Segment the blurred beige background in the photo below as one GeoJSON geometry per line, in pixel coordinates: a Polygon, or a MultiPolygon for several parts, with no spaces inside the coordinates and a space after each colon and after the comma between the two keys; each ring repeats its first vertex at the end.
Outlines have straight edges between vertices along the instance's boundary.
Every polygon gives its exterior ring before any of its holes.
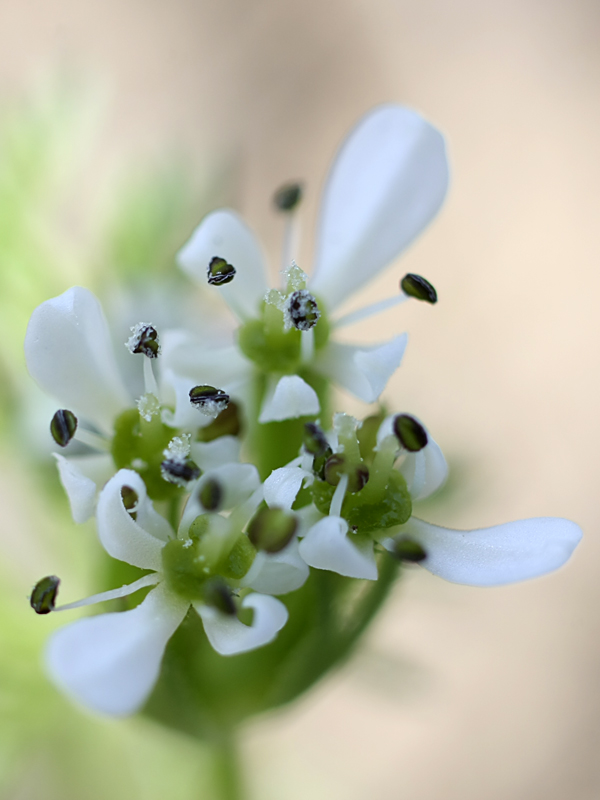
{"type": "Polygon", "coordinates": [[[441,299],[436,308],[414,304],[351,333],[371,338],[407,327],[411,341],[403,367],[388,389],[389,403],[425,419],[458,475],[453,501],[422,512],[431,520],[466,529],[533,515],[567,516],[582,524],[587,537],[568,567],[551,576],[514,587],[485,590],[448,585],[415,568],[400,586],[360,657],[288,714],[262,721],[248,732],[246,751],[255,797],[264,800],[357,800],[372,796],[385,800],[592,800],[600,795],[600,530],[598,445],[600,441],[599,319],[600,55],[600,7],[591,0],[420,0],[301,0],[22,0],[0,3],[0,93],[16,96],[61,62],[95,75],[107,91],[109,120],[99,131],[92,167],[81,177],[82,193],[101,174],[116,172],[135,153],[155,154],[174,144],[191,150],[200,171],[210,159],[233,159],[237,166],[236,203],[268,244],[276,264],[280,227],[268,205],[273,188],[291,176],[307,181],[302,266],[308,266],[319,187],[338,142],[358,116],[376,103],[391,100],[416,106],[448,135],[453,174],[450,198],[439,219],[402,260],[368,289],[372,299],[389,295],[407,270],[423,274],[436,285],[441,299]]]}

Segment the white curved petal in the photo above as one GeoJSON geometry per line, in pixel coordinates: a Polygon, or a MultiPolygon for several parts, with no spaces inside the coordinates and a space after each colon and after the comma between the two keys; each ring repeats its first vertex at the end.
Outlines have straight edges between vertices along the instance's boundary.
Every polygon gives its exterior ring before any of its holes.
{"type": "Polygon", "coordinates": [[[448,474],[448,465],[438,444],[428,434],[428,443],[425,448],[415,453],[408,453],[401,465],[399,470],[406,480],[408,489],[413,501],[424,499],[432,494],[444,484],[448,474]]]}
{"type": "Polygon", "coordinates": [[[97,509],[97,527],[100,540],[107,552],[113,557],[144,569],[161,570],[162,566],[161,550],[166,540],[172,535],[170,527],[166,520],[157,513],[147,495],[144,482],[137,473],[131,470],[122,469],[108,482],[100,494],[97,509]],[[138,495],[137,517],[135,521],[123,505],[121,490],[124,485],[132,488],[138,495]]]}
{"type": "Polygon", "coordinates": [[[300,543],[299,548],[300,555],[309,566],[335,572],[341,575],[349,577],[376,580],[378,575],[373,549],[373,542],[362,540],[359,545],[352,541],[349,535],[347,522],[341,517],[329,516],[323,518],[312,527],[300,543]]]}
{"type": "Polygon", "coordinates": [[[241,604],[243,608],[251,608],[255,611],[252,623],[249,627],[238,619],[210,607],[198,604],[194,606],[202,619],[205,631],[211,645],[220,654],[226,656],[238,654],[256,649],[270,643],[288,620],[288,611],[282,602],[268,595],[254,593],[245,597],[241,604]]]}
{"type": "Polygon", "coordinates": [[[281,377],[270,394],[265,398],[259,418],[260,423],[290,419],[305,416],[313,416],[319,414],[320,406],[317,394],[313,388],[297,375],[291,375],[281,377]]]}
{"type": "MultiPolygon", "coordinates": [[[[73,518],[76,523],[82,523],[89,519],[94,513],[98,488],[96,481],[84,473],[81,463],[82,458],[72,458],[68,459],[58,453],[54,453],[61,482],[68,498],[73,518]]],[[[109,456],[100,456],[100,458],[111,460],[109,456]]],[[[96,460],[97,456],[91,456],[96,460]]]]}
{"type": "Polygon", "coordinates": [[[297,590],[305,583],[309,575],[309,567],[299,554],[298,541],[295,539],[279,553],[269,554],[262,552],[258,552],[251,567],[240,583],[242,587],[248,587],[257,592],[270,595],[281,595],[297,590]]]}
{"type": "Polygon", "coordinates": [[[269,507],[277,507],[287,509],[291,509],[304,480],[313,478],[312,473],[305,470],[299,467],[282,467],[273,471],[264,483],[264,497],[265,501],[269,507]]]}
{"type": "Polygon", "coordinates": [[[189,376],[195,381],[195,385],[202,383],[208,384],[221,388],[229,387],[247,380],[252,374],[252,365],[241,353],[236,345],[222,343],[222,337],[216,340],[207,336],[202,336],[178,329],[165,331],[161,338],[162,355],[160,360],[161,368],[171,370],[176,374],[189,376]]]}
{"type": "Polygon", "coordinates": [[[327,376],[364,402],[370,403],[376,401],[385,388],[389,379],[400,365],[408,340],[407,334],[403,333],[388,342],[371,347],[354,346],[330,341],[318,357],[315,367],[321,374],[327,376]]]}
{"type": "Polygon", "coordinates": [[[439,132],[414,111],[396,105],[386,105],[375,109],[362,118],[343,144],[333,165],[323,194],[314,279],[310,289],[326,300],[330,309],[339,304],[393,260],[431,221],[441,207],[448,185],[448,169],[444,139],[439,132]]]}
{"type": "Polygon", "coordinates": [[[215,479],[222,487],[224,491],[220,509],[228,510],[244,502],[254,493],[261,483],[259,473],[254,465],[246,463],[230,463],[216,468],[204,474],[198,483],[198,492],[201,492],[204,482],[215,479]]]}
{"type": "Polygon", "coordinates": [[[567,561],[582,536],[580,528],[573,521],[557,518],[535,518],[511,522],[487,528],[468,531],[460,531],[439,527],[412,517],[400,530],[422,544],[427,553],[427,558],[419,563],[432,573],[452,582],[478,586],[496,586],[519,581],[539,576],[559,568],[567,561]]]}
{"type": "Polygon", "coordinates": [[[259,305],[267,289],[264,258],[259,244],[254,234],[237,213],[228,209],[222,209],[209,214],[196,229],[190,239],[177,255],[177,261],[185,272],[202,285],[207,286],[207,269],[212,258],[216,256],[224,259],[235,267],[236,273],[232,281],[218,289],[234,312],[243,319],[258,315],[259,305]]]}
{"type": "Polygon", "coordinates": [[[226,464],[239,461],[240,451],[240,439],[234,436],[226,435],[209,442],[193,442],[191,446],[191,456],[193,459],[203,471],[211,470],[226,464]]]}
{"type": "Polygon", "coordinates": [[[58,297],[48,300],[35,309],[29,322],[25,339],[25,355],[29,372],[42,388],[57,399],[61,405],[93,422],[107,432],[111,432],[115,416],[132,402],[120,379],[105,318],[98,300],[91,292],[80,287],[73,287],[58,297]]]}
{"type": "Polygon", "coordinates": [[[126,716],[138,710],[148,697],[158,677],[162,658],[166,644],[185,616],[190,603],[178,598],[162,584],[150,592],[140,605],[129,611],[105,614],[81,619],[55,632],[49,641],[46,654],[47,669],[54,683],[70,697],[93,711],[113,716],[126,716]]]}

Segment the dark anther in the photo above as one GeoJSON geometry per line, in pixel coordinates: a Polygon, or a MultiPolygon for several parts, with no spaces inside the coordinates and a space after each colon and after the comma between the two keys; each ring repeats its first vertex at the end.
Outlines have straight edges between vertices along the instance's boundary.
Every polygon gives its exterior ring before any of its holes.
{"type": "Polygon", "coordinates": [[[293,326],[302,331],[310,330],[316,325],[320,317],[320,312],[316,300],[308,290],[304,289],[293,292],[290,297],[288,306],[289,316],[293,326]]]}
{"type": "Polygon", "coordinates": [[[273,201],[276,208],[280,211],[285,212],[289,212],[296,208],[302,199],[303,189],[301,184],[296,182],[291,182],[283,185],[274,193],[273,201]]]}
{"type": "Polygon", "coordinates": [[[314,423],[310,422],[304,424],[303,441],[305,450],[310,454],[316,457],[324,455],[329,445],[324,433],[320,427],[314,423]]]}
{"type": "Polygon", "coordinates": [[[204,588],[204,599],[206,604],[230,616],[236,615],[237,611],[232,592],[229,586],[219,578],[208,580],[204,588]]]}
{"type": "Polygon", "coordinates": [[[121,496],[124,507],[132,517],[134,520],[136,517],[136,510],[139,499],[137,492],[130,486],[125,485],[121,487],[121,496]]]}
{"type": "Polygon", "coordinates": [[[228,394],[221,390],[208,385],[200,385],[191,389],[189,393],[190,402],[196,407],[208,414],[215,417],[224,410],[228,406],[230,398],[228,394]]]}
{"type": "Polygon", "coordinates": [[[403,277],[400,283],[400,287],[405,294],[411,297],[433,304],[437,303],[437,292],[431,283],[421,276],[409,273],[403,277]]]}
{"type": "Polygon", "coordinates": [[[70,410],[62,409],[56,412],[53,417],[50,424],[50,431],[54,440],[59,446],[64,447],[69,443],[75,434],[78,422],[76,417],[70,410]]]}
{"type": "Polygon", "coordinates": [[[325,466],[328,460],[333,454],[332,448],[328,446],[323,454],[323,455],[315,457],[313,464],[313,470],[314,474],[322,480],[325,480],[325,466]]]}
{"type": "Polygon", "coordinates": [[[199,490],[198,497],[203,508],[208,511],[214,511],[218,510],[223,498],[223,489],[220,483],[215,478],[209,478],[204,483],[199,490]]]}
{"type": "Polygon", "coordinates": [[[185,459],[179,458],[167,458],[161,462],[161,474],[164,480],[180,486],[185,486],[189,483],[199,478],[201,474],[201,470],[193,460],[189,458],[185,459]]]}
{"type": "Polygon", "coordinates": [[[211,260],[207,270],[208,283],[212,285],[223,285],[232,281],[236,273],[235,267],[219,256],[215,256],[211,260]]]}
{"type": "Polygon", "coordinates": [[[337,454],[332,454],[327,460],[324,466],[324,480],[331,485],[336,486],[339,482],[342,475],[345,471],[346,460],[343,455],[337,454]]]}
{"type": "Polygon", "coordinates": [[[405,414],[395,416],[393,423],[393,429],[396,436],[402,446],[407,450],[411,452],[417,452],[424,448],[428,442],[428,436],[423,426],[412,416],[405,414]]]}
{"type": "Polygon", "coordinates": [[[57,576],[47,576],[42,579],[35,585],[30,598],[30,605],[37,614],[48,614],[54,609],[60,580],[57,576]]]}
{"type": "Polygon", "coordinates": [[[142,354],[151,359],[157,358],[160,352],[158,333],[155,327],[149,324],[141,323],[133,329],[132,335],[128,343],[128,347],[133,354],[142,354]]]}
{"type": "Polygon", "coordinates": [[[406,537],[399,537],[394,539],[394,547],[392,554],[400,560],[416,563],[423,561],[427,556],[425,549],[418,542],[406,537]]]}
{"type": "Polygon", "coordinates": [[[358,492],[365,486],[369,479],[369,469],[364,464],[360,464],[349,474],[348,491],[354,493],[358,492]]]}
{"type": "Polygon", "coordinates": [[[284,549],[292,539],[298,527],[298,521],[294,514],[283,509],[262,507],[248,525],[248,536],[251,542],[257,549],[270,553],[276,553],[284,549]]]}

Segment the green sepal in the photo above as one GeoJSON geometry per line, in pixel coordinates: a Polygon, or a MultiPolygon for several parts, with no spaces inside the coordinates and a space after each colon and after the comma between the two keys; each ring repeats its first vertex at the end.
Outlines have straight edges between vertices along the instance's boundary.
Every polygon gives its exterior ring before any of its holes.
{"type": "Polygon", "coordinates": [[[221,571],[223,576],[235,580],[239,580],[246,575],[253,563],[256,553],[256,549],[249,540],[247,534],[241,534],[234,545],[221,571]]]}

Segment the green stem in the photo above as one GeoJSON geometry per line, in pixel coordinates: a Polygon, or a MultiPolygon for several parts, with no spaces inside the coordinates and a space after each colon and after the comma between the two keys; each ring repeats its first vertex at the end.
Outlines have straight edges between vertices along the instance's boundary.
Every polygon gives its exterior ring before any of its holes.
{"type": "Polygon", "coordinates": [[[240,767],[238,750],[233,735],[227,735],[215,743],[213,752],[214,786],[214,800],[244,800],[245,794],[243,790],[243,785],[240,767]]]}

